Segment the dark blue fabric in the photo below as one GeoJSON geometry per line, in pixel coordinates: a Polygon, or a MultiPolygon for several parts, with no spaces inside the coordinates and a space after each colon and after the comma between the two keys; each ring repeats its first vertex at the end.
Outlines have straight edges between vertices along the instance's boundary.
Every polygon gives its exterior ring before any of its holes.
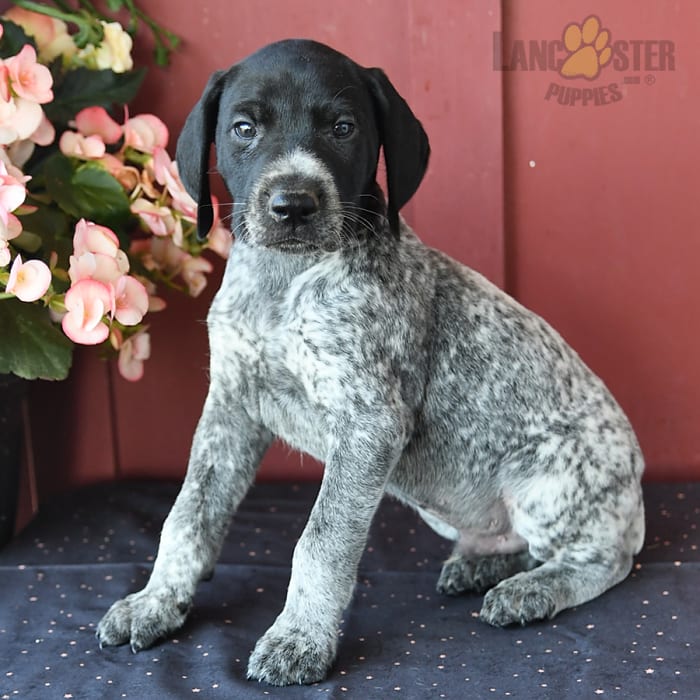
{"type": "Polygon", "coordinates": [[[201,584],[188,623],[176,636],[134,656],[126,646],[99,650],[94,637],[95,624],[115,599],[144,585],[156,549],[159,528],[178,490],[174,483],[129,483],[107,484],[83,490],[43,508],[39,517],[0,553],[0,698],[359,698],[631,698],[700,698],[700,551],[700,485],[647,484],[648,538],[631,578],[592,603],[527,628],[494,629],[478,621],[481,597],[446,598],[433,591],[442,562],[450,547],[408,510],[390,500],[381,505],[361,567],[356,595],[343,620],[338,660],[327,680],[309,687],[272,688],[245,680],[246,659],[255,642],[282,609],[291,555],[317,489],[317,485],[261,484],[254,487],[236,517],[213,580],[201,584]]]}

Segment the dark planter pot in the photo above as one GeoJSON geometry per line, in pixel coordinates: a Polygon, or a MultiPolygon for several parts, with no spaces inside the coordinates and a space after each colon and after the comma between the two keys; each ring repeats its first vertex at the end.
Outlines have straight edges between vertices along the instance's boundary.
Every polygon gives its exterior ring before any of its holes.
{"type": "Polygon", "coordinates": [[[13,535],[17,508],[22,452],[22,401],[26,391],[26,382],[13,375],[0,375],[0,547],[4,546],[13,535]]]}

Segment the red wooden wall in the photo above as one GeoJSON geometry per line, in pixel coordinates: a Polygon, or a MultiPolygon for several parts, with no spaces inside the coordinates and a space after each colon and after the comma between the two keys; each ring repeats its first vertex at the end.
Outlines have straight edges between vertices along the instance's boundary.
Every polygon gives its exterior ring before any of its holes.
{"type": "Polygon", "coordinates": [[[551,73],[515,71],[504,74],[505,93],[507,256],[510,289],[517,298],[552,322],[608,384],[629,415],[639,435],[648,464],[648,475],[657,478],[700,477],[700,206],[700,139],[698,132],[700,105],[700,46],[695,35],[700,23],[700,4],[694,0],[667,2],[620,0],[615,2],[568,0],[505,0],[505,25],[508,40],[560,38],[565,25],[596,13],[610,30],[612,41],[628,41],[630,64],[626,70],[605,67],[598,80],[567,81],[551,73]],[[598,106],[562,106],[543,99],[551,82],[585,88],[617,83],[623,97],[617,103],[598,106]],[[675,70],[660,70],[660,41],[673,42],[675,70]],[[648,40],[639,46],[640,70],[634,70],[634,41],[648,40]]]}
{"type": "MultiPolygon", "coordinates": [[[[152,111],[167,120],[174,138],[212,70],[229,65],[267,42],[289,36],[309,37],[334,45],[364,65],[382,65],[427,128],[434,154],[423,185],[404,213],[424,239],[480,271],[552,322],[611,387],[637,428],[652,478],[700,478],[699,329],[698,320],[700,239],[697,199],[697,116],[700,105],[700,50],[692,33],[700,24],[700,5],[691,0],[661,3],[620,0],[616,3],[530,0],[381,0],[232,3],[224,0],[177,4],[163,0],[144,0],[143,6],[186,40],[167,71],[153,69],[133,111],[152,111]],[[597,13],[616,39],[655,39],[675,42],[675,71],[621,71],[608,65],[596,81],[562,79],[555,71],[522,69],[503,71],[494,56],[494,32],[501,32],[504,47],[561,39],[565,25],[597,13]],[[622,99],[612,105],[563,106],[544,97],[552,81],[579,88],[601,86],[637,75],[642,83],[621,86],[622,99]]],[[[183,475],[191,436],[206,392],[206,337],[203,321],[215,281],[199,300],[171,299],[171,307],[152,321],[153,353],[142,382],[129,385],[89,353],[81,353],[71,382],[36,388],[33,409],[37,468],[44,494],[70,484],[121,476],[183,475]]],[[[300,478],[318,475],[318,466],[275,447],[264,463],[266,476],[295,473],[300,478]]]]}

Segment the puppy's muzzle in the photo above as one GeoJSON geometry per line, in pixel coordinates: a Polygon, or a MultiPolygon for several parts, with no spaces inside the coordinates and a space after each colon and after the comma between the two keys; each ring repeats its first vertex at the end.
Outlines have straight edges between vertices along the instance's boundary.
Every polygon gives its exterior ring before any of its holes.
{"type": "Polygon", "coordinates": [[[308,252],[338,248],[343,220],[342,210],[335,181],[328,169],[318,157],[301,149],[295,149],[288,154],[273,161],[259,178],[250,195],[245,218],[247,235],[252,242],[265,247],[292,252],[308,252]]]}

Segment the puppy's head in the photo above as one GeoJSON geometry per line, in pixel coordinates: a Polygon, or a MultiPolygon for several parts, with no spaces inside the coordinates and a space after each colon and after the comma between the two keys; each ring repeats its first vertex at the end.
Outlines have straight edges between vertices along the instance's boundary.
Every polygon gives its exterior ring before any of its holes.
{"type": "Polygon", "coordinates": [[[362,67],[327,46],[309,40],[287,40],[270,45],[224,71],[214,73],[186,122],[177,144],[177,160],[184,185],[199,205],[198,233],[203,239],[213,223],[208,173],[210,144],[216,143],[217,167],[235,201],[233,230],[235,234],[256,245],[297,252],[337,249],[345,240],[354,239],[363,231],[376,230],[378,220],[387,215],[391,232],[398,237],[398,211],[412,197],[425,173],[429,155],[428,140],[423,128],[381,70],[362,67]],[[375,180],[380,146],[386,162],[388,199],[387,205],[375,180]]]}

